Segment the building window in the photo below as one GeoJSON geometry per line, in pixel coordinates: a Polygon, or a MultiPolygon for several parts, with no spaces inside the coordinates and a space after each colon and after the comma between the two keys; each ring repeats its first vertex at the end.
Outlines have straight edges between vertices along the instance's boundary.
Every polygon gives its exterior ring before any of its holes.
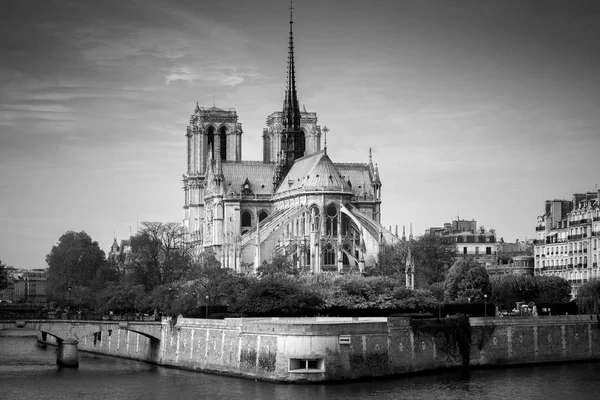
{"type": "Polygon", "coordinates": [[[492,250],[491,247],[486,247],[486,254],[490,255],[492,254],[492,250]]]}
{"type": "Polygon", "coordinates": [[[475,247],[475,254],[477,254],[478,256],[479,252],[479,247],[475,247]]]}
{"type": "Polygon", "coordinates": [[[467,254],[467,247],[463,247],[463,254],[467,254]]]}
{"type": "Polygon", "coordinates": [[[334,204],[330,204],[326,209],[326,230],[325,234],[328,235],[333,235],[333,236],[337,235],[337,224],[338,222],[337,209],[334,204]]]}
{"type": "Polygon", "coordinates": [[[324,359],[301,359],[289,358],[289,372],[294,373],[321,373],[325,371],[325,366],[324,359]]]}
{"type": "Polygon", "coordinates": [[[265,210],[261,210],[263,211],[260,211],[259,216],[259,222],[263,221],[266,217],[267,219],[268,214],[265,210]]]}
{"type": "Polygon", "coordinates": [[[247,210],[243,210],[241,216],[241,228],[242,234],[251,229],[252,225],[252,215],[250,211],[247,210]]]}
{"type": "Polygon", "coordinates": [[[334,249],[332,244],[328,242],[325,246],[324,251],[324,265],[335,265],[335,249],[334,249]]]}

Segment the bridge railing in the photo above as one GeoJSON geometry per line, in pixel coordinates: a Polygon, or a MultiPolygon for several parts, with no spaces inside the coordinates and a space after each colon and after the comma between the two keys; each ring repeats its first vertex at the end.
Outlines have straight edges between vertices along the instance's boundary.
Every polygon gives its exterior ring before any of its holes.
{"type": "Polygon", "coordinates": [[[139,314],[107,314],[92,312],[84,312],[49,312],[47,318],[50,319],[73,320],[102,321],[161,321],[161,316],[139,314]]]}

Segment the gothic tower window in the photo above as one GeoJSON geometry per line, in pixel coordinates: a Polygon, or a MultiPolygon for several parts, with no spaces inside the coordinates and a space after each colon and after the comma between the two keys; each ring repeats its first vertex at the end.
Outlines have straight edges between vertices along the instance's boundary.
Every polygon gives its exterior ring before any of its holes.
{"type": "Polygon", "coordinates": [[[294,158],[297,159],[303,157],[305,152],[306,146],[305,132],[301,131],[297,132],[294,136],[294,158]]]}
{"type": "Polygon", "coordinates": [[[210,155],[213,160],[215,155],[214,152],[214,138],[215,128],[211,125],[207,130],[207,137],[208,155],[210,155]]]}
{"type": "Polygon", "coordinates": [[[263,160],[264,162],[268,162],[272,161],[271,158],[271,138],[269,133],[265,133],[263,137],[263,160]]]}
{"type": "Polygon", "coordinates": [[[337,209],[334,204],[329,204],[326,209],[326,217],[325,226],[326,230],[325,235],[337,235],[337,228],[338,220],[337,209]]]}
{"type": "Polygon", "coordinates": [[[220,156],[222,161],[226,161],[227,159],[227,133],[225,128],[224,127],[220,129],[220,156]]]}
{"type": "Polygon", "coordinates": [[[242,234],[243,234],[252,228],[252,215],[250,211],[246,210],[243,210],[241,216],[241,228],[242,234]]]}

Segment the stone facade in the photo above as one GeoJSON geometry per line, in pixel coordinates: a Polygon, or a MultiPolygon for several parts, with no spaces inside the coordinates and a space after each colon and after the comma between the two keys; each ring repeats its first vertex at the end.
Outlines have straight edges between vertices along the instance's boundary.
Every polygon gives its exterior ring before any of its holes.
{"type": "Polygon", "coordinates": [[[576,296],[580,286],[591,279],[600,279],[600,270],[598,266],[598,259],[600,255],[600,190],[598,191],[579,194],[574,194],[572,200],[548,200],[545,204],[545,213],[538,217],[534,250],[535,262],[535,274],[559,276],[571,282],[573,290],[572,295],[576,296]]]}
{"type": "Polygon", "coordinates": [[[445,223],[443,227],[433,227],[426,230],[426,234],[432,234],[443,238],[456,246],[456,255],[457,259],[468,258],[472,258],[487,268],[494,267],[497,263],[498,244],[495,231],[492,229],[486,231],[483,227],[477,229],[477,221],[461,219],[458,218],[450,223],[445,223]]]}
{"type": "MultiPolygon", "coordinates": [[[[160,340],[156,340],[130,330],[118,329],[96,333],[79,338],[79,350],[134,359],[193,370],[240,376],[256,379],[284,382],[308,382],[362,379],[441,369],[600,359],[600,320],[594,315],[568,315],[547,317],[499,317],[489,318],[413,320],[403,317],[353,319],[349,318],[247,319],[206,320],[179,318],[175,325],[163,320],[160,340]]],[[[43,341],[52,343],[52,338],[48,335],[43,341]]]]}
{"type": "Polygon", "coordinates": [[[288,72],[283,111],[276,111],[269,115],[262,135],[263,161],[246,161],[242,159],[242,126],[234,109],[202,108],[197,103],[186,130],[187,152],[187,171],[183,174],[184,208],[183,223],[187,233],[187,241],[198,253],[209,252],[214,254],[223,266],[241,272],[252,271],[275,256],[286,256],[298,268],[314,272],[351,270],[362,271],[365,266],[374,265],[380,246],[399,239],[381,225],[381,182],[377,166],[372,160],[370,151],[367,163],[334,163],[327,154],[326,138],[327,128],[321,129],[316,113],[300,110],[295,85],[292,24],[290,20],[290,45],[288,57],[288,72]],[[325,135],[325,147],[321,146],[321,137],[325,135]]]}

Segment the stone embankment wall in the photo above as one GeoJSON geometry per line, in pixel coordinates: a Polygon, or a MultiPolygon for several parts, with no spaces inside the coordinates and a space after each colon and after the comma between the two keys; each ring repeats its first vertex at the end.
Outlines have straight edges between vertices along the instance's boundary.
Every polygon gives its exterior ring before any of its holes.
{"type": "Polygon", "coordinates": [[[258,379],[291,382],[358,379],[448,368],[600,359],[600,321],[595,315],[573,316],[415,320],[401,317],[352,319],[348,318],[250,319],[207,320],[179,318],[176,324],[164,323],[160,342],[126,330],[98,333],[79,341],[79,350],[134,359],[194,370],[244,376],[258,379]]]}

